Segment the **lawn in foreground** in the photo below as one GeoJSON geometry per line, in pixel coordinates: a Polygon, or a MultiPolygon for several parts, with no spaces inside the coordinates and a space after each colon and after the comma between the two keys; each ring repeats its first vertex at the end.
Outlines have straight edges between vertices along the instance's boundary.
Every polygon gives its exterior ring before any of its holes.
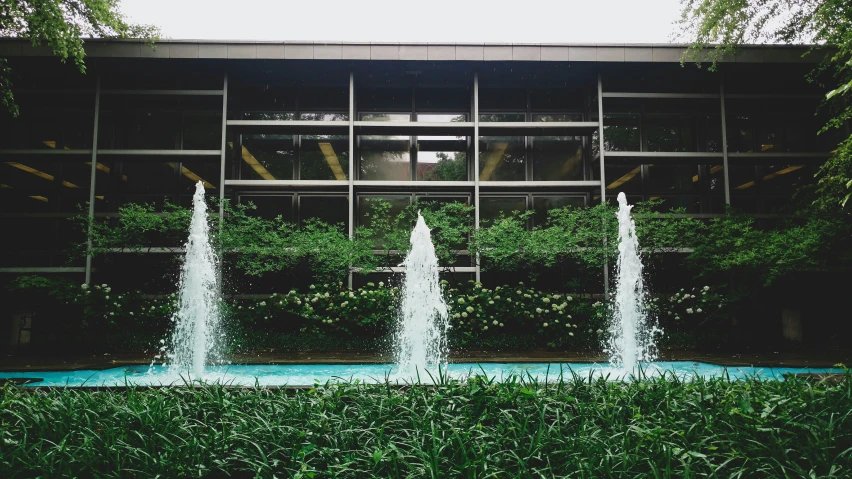
{"type": "Polygon", "coordinates": [[[207,386],[191,388],[100,390],[23,390],[9,385],[0,389],[0,477],[348,477],[697,477],[849,477],[852,473],[852,377],[848,373],[837,382],[816,382],[793,378],[784,381],[705,379],[680,381],[672,377],[613,382],[578,377],[547,385],[518,377],[500,384],[482,377],[434,386],[324,385],[302,390],[207,386]]]}

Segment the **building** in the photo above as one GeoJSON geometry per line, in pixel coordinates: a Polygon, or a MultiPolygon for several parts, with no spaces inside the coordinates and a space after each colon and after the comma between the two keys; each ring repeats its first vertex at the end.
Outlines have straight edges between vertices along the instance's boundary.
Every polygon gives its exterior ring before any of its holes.
{"type": "MultiPolygon", "coordinates": [[[[188,204],[196,181],[202,180],[211,195],[256,203],[259,214],[280,215],[297,223],[313,216],[345,224],[349,232],[363,221],[367,198],[385,197],[397,211],[416,198],[465,202],[477,206],[476,224],[511,210],[534,210],[531,225],[544,219],[547,209],[567,205],[592,205],[623,190],[631,201],[658,199],[702,218],[720,214],[728,204],[758,215],[778,214],[797,186],[808,181],[839,139],[815,134],[822,123],[814,114],[823,92],[804,79],[816,61],[801,47],[775,46],[747,47],[714,70],[681,64],[683,45],[565,45],[278,43],[161,40],[154,50],[137,41],[93,40],[87,42],[87,75],[59,62],[48,49],[8,38],[0,42],[0,57],[7,57],[16,74],[15,91],[22,115],[16,120],[3,113],[0,140],[0,218],[3,234],[0,274],[61,273],[100,282],[96,264],[82,260],[68,264],[65,249],[83,238],[67,219],[92,199],[92,216],[113,216],[121,205],[134,202],[188,204]]],[[[480,277],[472,261],[455,272],[480,277]]],[[[140,268],[156,264],[163,255],[153,252],[140,268]]]]}

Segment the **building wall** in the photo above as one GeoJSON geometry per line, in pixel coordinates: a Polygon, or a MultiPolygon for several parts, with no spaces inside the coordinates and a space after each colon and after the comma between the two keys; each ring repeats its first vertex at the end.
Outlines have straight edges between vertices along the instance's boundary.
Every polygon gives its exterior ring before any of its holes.
{"type": "MultiPolygon", "coordinates": [[[[93,264],[78,259],[68,263],[67,248],[85,239],[67,218],[88,210],[86,204],[92,194],[95,217],[112,216],[126,203],[189,204],[195,183],[202,179],[209,195],[257,204],[257,213],[300,222],[315,216],[339,224],[348,232],[367,221],[368,198],[385,198],[398,210],[415,200],[460,201],[477,206],[477,223],[484,224],[505,211],[534,210],[529,227],[543,223],[548,209],[568,205],[594,205],[624,190],[630,201],[663,200],[663,208],[677,207],[702,218],[722,213],[727,204],[758,215],[782,214],[795,188],[808,181],[838,139],[816,135],[821,119],[814,116],[821,94],[803,79],[810,66],[800,64],[748,63],[724,64],[715,72],[674,63],[475,61],[228,60],[91,58],[87,76],[51,58],[14,58],[16,97],[22,112],[18,119],[2,115],[0,147],[0,220],[4,230],[0,273],[55,272],[89,275],[93,264]]],[[[161,288],[168,253],[154,253],[137,268],[151,277],[150,288],[161,288]]],[[[454,272],[479,278],[479,269],[471,258],[454,272]]]]}

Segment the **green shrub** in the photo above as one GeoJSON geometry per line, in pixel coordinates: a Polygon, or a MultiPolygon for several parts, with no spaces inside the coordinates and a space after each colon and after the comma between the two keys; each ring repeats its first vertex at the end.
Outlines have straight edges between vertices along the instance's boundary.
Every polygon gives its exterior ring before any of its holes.
{"type": "Polygon", "coordinates": [[[792,377],[784,381],[662,378],[611,382],[571,376],[567,374],[548,384],[513,376],[500,383],[483,377],[431,386],[392,387],[386,384],[319,385],[306,390],[207,387],[86,391],[60,388],[33,392],[8,386],[0,388],[0,477],[292,477],[297,478],[448,477],[850,477],[852,471],[852,378],[847,374],[835,382],[814,383],[792,377]]]}

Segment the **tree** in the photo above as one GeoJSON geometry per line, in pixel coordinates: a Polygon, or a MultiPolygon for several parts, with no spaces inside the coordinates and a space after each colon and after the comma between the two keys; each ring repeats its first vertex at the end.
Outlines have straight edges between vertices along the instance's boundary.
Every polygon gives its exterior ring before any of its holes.
{"type": "MultiPolygon", "coordinates": [[[[119,0],[0,0],[0,36],[25,39],[31,41],[34,46],[48,45],[63,62],[71,58],[82,74],[86,71],[83,37],[142,38],[152,42],[159,32],[154,26],[129,23],[119,9],[119,0]]],[[[5,59],[0,58],[0,101],[15,117],[19,114],[12,90],[12,71],[5,59]]]]}
{"type": "MultiPolygon", "coordinates": [[[[714,66],[719,57],[736,53],[737,46],[748,43],[813,43],[812,53],[824,54],[823,61],[814,73],[829,73],[834,83],[826,94],[824,106],[834,115],[822,129],[840,128],[852,120],[852,20],[852,3],[847,0],[683,0],[679,36],[691,42],[683,60],[712,61],[714,66]],[[707,48],[714,43],[714,49],[707,48]]],[[[820,195],[818,202],[821,206],[845,205],[849,201],[852,184],[852,135],[840,144],[835,153],[819,171],[818,191],[820,195]]]]}

